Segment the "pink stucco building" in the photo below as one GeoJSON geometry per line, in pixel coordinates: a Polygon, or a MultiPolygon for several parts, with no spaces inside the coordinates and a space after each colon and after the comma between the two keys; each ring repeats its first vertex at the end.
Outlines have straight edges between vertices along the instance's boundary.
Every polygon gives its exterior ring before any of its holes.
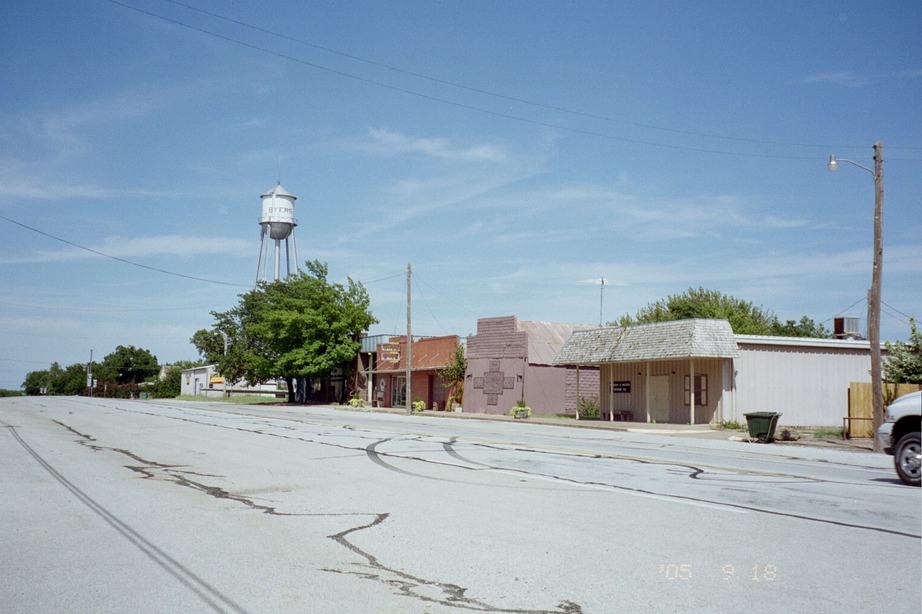
{"type": "Polygon", "coordinates": [[[552,414],[575,413],[577,408],[577,389],[580,397],[599,400],[599,373],[596,367],[583,367],[578,370],[573,366],[554,364],[555,357],[574,331],[595,328],[591,325],[582,325],[518,320],[515,316],[478,319],[477,334],[468,337],[466,350],[467,370],[464,387],[464,412],[478,413],[505,414],[522,399],[537,414],[552,414]]]}

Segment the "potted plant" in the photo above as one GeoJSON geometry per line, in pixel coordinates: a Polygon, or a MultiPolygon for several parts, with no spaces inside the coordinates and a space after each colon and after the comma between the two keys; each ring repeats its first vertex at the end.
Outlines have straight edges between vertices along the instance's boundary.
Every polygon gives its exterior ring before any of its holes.
{"type": "Polygon", "coordinates": [[[525,404],[524,400],[520,400],[515,406],[510,409],[509,414],[516,419],[526,419],[530,417],[531,413],[531,408],[525,404]]]}

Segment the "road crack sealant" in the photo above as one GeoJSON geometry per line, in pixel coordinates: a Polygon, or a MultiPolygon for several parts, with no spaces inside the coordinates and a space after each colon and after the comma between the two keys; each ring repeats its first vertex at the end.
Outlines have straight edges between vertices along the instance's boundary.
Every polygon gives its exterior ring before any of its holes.
{"type": "MultiPolygon", "coordinates": [[[[582,607],[577,603],[567,600],[560,601],[554,609],[512,608],[493,605],[486,601],[468,596],[467,589],[453,583],[438,581],[411,574],[384,564],[373,554],[361,548],[349,540],[348,536],[359,531],[374,529],[388,519],[389,513],[356,512],[352,513],[300,513],[280,512],[274,507],[258,503],[249,498],[234,494],[220,487],[211,486],[187,476],[203,474],[182,470],[185,465],[171,465],[149,460],[125,449],[99,445],[95,438],[59,421],[54,422],[78,437],[77,442],[95,451],[107,451],[125,455],[141,465],[124,465],[128,469],[142,475],[144,479],[164,479],[181,486],[190,488],[217,499],[232,501],[252,510],[275,516],[302,517],[371,517],[372,521],[351,527],[327,537],[365,561],[357,565],[363,569],[344,569],[320,568],[324,572],[353,576],[387,585],[398,595],[423,602],[476,612],[492,612],[504,614],[582,614],[582,607]]],[[[370,457],[376,456],[373,446],[382,442],[375,442],[366,449],[370,457]]],[[[243,612],[236,604],[233,610],[243,612]]],[[[269,434],[258,431],[249,431],[261,434],[269,434]]],[[[392,466],[388,469],[399,471],[392,466]]]]}

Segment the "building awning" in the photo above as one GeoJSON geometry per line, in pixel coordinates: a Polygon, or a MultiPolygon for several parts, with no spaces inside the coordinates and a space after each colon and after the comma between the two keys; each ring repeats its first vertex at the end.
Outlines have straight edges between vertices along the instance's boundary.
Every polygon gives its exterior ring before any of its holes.
{"type": "Polygon", "coordinates": [[[591,365],[696,358],[737,358],[740,352],[729,321],[716,319],[689,319],[685,320],[652,323],[623,327],[610,327],[574,332],[561,349],[553,363],[564,365],[591,365]]]}

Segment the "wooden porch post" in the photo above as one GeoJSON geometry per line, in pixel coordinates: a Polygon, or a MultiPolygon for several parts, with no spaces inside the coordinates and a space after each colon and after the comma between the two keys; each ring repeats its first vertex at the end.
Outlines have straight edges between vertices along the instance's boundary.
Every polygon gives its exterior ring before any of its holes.
{"type": "Polygon", "coordinates": [[[580,373],[579,371],[580,367],[577,363],[576,368],[576,396],[575,415],[575,419],[579,421],[579,412],[580,390],[580,373]]]}
{"type": "Polygon", "coordinates": [[[695,424],[695,407],[696,403],[695,386],[695,368],[693,357],[690,361],[690,424],[695,424]]]}

